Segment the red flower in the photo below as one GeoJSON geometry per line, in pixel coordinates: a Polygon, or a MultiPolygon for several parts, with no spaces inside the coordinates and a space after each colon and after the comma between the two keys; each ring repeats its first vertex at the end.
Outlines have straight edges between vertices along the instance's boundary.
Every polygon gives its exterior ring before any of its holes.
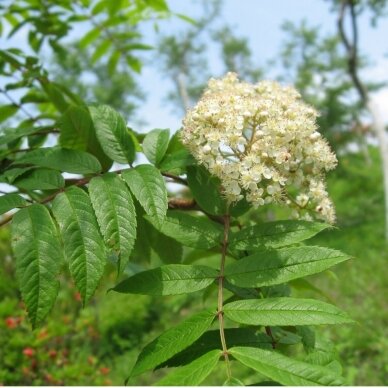
{"type": "Polygon", "coordinates": [[[20,322],[20,318],[8,317],[5,319],[5,323],[6,325],[9,329],[13,329],[17,327],[20,322]]]}
{"type": "Polygon", "coordinates": [[[28,357],[30,358],[34,356],[35,354],[35,350],[33,348],[29,347],[23,349],[23,354],[28,357]]]}
{"type": "Polygon", "coordinates": [[[110,372],[110,368],[106,367],[101,367],[100,369],[100,373],[104,375],[106,375],[110,372]]]}

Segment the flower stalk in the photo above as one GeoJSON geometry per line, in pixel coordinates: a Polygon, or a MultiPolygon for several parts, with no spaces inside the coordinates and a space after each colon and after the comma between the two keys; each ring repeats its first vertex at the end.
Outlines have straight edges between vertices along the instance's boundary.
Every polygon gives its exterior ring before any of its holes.
{"type": "Polygon", "coordinates": [[[225,336],[224,326],[223,297],[224,275],[225,264],[228,242],[230,226],[230,216],[231,215],[227,214],[223,216],[224,222],[224,232],[222,244],[221,249],[221,254],[220,273],[218,279],[218,303],[217,314],[219,322],[220,336],[222,347],[223,355],[225,360],[227,372],[228,379],[232,378],[231,373],[231,369],[228,351],[225,336]]]}

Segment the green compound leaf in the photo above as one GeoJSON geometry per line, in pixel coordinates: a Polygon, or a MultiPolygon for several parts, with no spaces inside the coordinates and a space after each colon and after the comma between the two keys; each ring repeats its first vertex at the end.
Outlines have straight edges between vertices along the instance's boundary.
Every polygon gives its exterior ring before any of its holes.
{"type": "Polygon", "coordinates": [[[266,248],[274,248],[286,246],[294,244],[310,238],[326,228],[330,227],[330,225],[305,221],[284,220],[286,221],[278,221],[270,222],[245,228],[235,233],[231,233],[229,241],[229,247],[240,250],[254,250],[266,248]]]}
{"type": "Polygon", "coordinates": [[[119,274],[123,271],[129,260],[129,257],[133,249],[136,237],[136,228],[137,224],[136,217],[136,213],[131,194],[122,179],[113,173],[109,173],[100,177],[96,177],[91,180],[88,187],[91,200],[104,240],[107,246],[119,256],[119,274]]]}
{"type": "Polygon", "coordinates": [[[69,261],[70,272],[81,295],[84,304],[88,302],[92,296],[103,274],[106,261],[105,251],[105,247],[99,231],[98,226],[89,197],[82,189],[75,187],[71,187],[63,193],[57,196],[53,203],[53,213],[59,225],[63,241],[65,254],[69,261]]]}
{"type": "Polygon", "coordinates": [[[209,286],[215,280],[218,275],[218,271],[210,267],[178,264],[171,264],[138,273],[123,281],[113,288],[114,291],[122,293],[142,294],[147,295],[176,295],[194,292],[201,290],[209,286]]]}
{"type": "Polygon", "coordinates": [[[162,334],[144,348],[140,354],[134,367],[131,373],[131,376],[135,376],[154,368],[186,348],[199,338],[211,325],[215,318],[215,314],[209,311],[204,311],[193,316],[182,322],[175,327],[168,330],[162,334]]]}
{"type": "Polygon", "coordinates": [[[348,255],[336,250],[319,247],[302,246],[304,247],[294,247],[277,250],[273,250],[263,251],[244,258],[228,266],[225,271],[225,275],[227,280],[234,285],[249,288],[281,284],[289,281],[295,279],[321,272],[339,263],[351,259],[348,255]]]}
{"type": "Polygon", "coordinates": [[[96,132],[97,137],[105,153],[113,160],[122,164],[133,163],[135,156],[135,145],[130,134],[128,132],[126,123],[123,117],[111,107],[104,105],[89,108],[96,132]]]}
{"type": "Polygon", "coordinates": [[[56,227],[46,207],[42,205],[34,204],[16,213],[12,222],[12,245],[16,260],[16,272],[23,299],[26,304],[30,320],[33,327],[35,327],[44,320],[54,304],[59,288],[59,283],[57,278],[62,262],[60,241],[56,227]]]}
{"type": "Polygon", "coordinates": [[[251,368],[273,380],[278,382],[286,386],[338,386],[345,385],[344,379],[331,372],[330,369],[320,366],[310,364],[292,359],[276,352],[257,348],[245,347],[236,347],[229,349],[232,356],[245,365],[251,368]]]}
{"type": "Polygon", "coordinates": [[[28,152],[20,158],[14,161],[14,164],[31,164],[36,166],[49,168],[60,171],[78,174],[91,174],[101,172],[101,166],[98,160],[92,155],[86,152],[76,150],[54,147],[56,148],[42,148],[28,152]]]}
{"type": "Polygon", "coordinates": [[[142,144],[144,153],[148,160],[155,165],[158,165],[163,158],[167,150],[169,141],[169,129],[154,129],[146,135],[142,144]]]}
{"type": "Polygon", "coordinates": [[[15,208],[22,207],[26,206],[27,204],[26,200],[19,195],[14,193],[9,193],[11,194],[7,194],[0,196],[0,215],[5,213],[15,208]]]}
{"type": "Polygon", "coordinates": [[[13,185],[19,188],[26,190],[54,190],[65,187],[65,181],[63,177],[59,171],[43,168],[39,169],[35,169],[24,174],[13,182],[13,185]]]}
{"type": "MultiPolygon", "coordinates": [[[[180,211],[173,210],[168,212],[163,224],[159,230],[162,233],[174,239],[182,244],[193,248],[204,249],[208,249],[221,244],[223,233],[223,229],[221,225],[204,218],[196,217],[180,211]]],[[[153,224],[155,223],[154,218],[145,216],[146,219],[153,224]]]]}
{"type": "Polygon", "coordinates": [[[154,166],[142,164],[144,165],[139,165],[132,169],[123,172],[122,176],[126,182],[134,196],[139,202],[149,216],[153,218],[154,224],[159,228],[161,227],[164,221],[168,207],[166,186],[162,175],[154,166]]]}
{"type": "Polygon", "coordinates": [[[189,364],[180,368],[178,368],[162,379],[156,383],[157,386],[196,386],[200,384],[211,372],[216,366],[222,353],[220,350],[214,350],[205,354],[199,358],[189,364]]]}
{"type": "MultiPolygon", "coordinates": [[[[212,350],[222,350],[222,346],[220,338],[220,334],[219,330],[210,330],[205,333],[191,345],[162,364],[158,366],[158,369],[164,367],[175,367],[188,364],[212,350]]],[[[226,341],[228,347],[237,346],[245,346],[258,347],[266,349],[272,349],[272,339],[264,333],[258,333],[249,328],[228,328],[224,330],[226,341]]]]}
{"type": "Polygon", "coordinates": [[[278,298],[272,298],[257,300],[241,300],[224,305],[224,312],[227,317],[235,322],[250,325],[279,326],[314,325],[327,324],[332,324],[355,323],[345,312],[330,304],[315,300],[309,299],[302,299],[283,297],[278,298]]]}

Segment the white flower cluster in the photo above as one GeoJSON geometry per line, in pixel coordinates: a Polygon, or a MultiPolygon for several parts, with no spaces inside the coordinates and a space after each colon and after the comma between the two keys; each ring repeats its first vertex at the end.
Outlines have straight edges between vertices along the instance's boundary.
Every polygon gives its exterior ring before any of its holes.
{"type": "Polygon", "coordinates": [[[324,173],[336,166],[337,160],[335,155],[317,130],[316,122],[317,112],[301,100],[299,93],[293,87],[284,87],[275,82],[263,81],[256,84],[251,84],[239,81],[236,74],[228,73],[223,79],[210,79],[208,87],[197,105],[187,113],[183,123],[182,140],[196,159],[221,180],[223,193],[231,203],[244,198],[256,207],[273,202],[285,204],[293,208],[294,217],[311,220],[312,215],[331,223],[335,222],[335,211],[324,185],[324,173]]]}

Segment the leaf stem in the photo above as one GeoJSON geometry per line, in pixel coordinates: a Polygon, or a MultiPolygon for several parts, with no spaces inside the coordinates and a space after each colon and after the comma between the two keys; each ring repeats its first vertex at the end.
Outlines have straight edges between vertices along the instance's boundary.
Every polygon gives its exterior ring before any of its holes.
{"type": "Polygon", "coordinates": [[[277,348],[276,347],[276,341],[274,337],[270,326],[265,326],[265,330],[267,335],[270,337],[272,342],[271,343],[273,349],[277,348]]]}
{"type": "Polygon", "coordinates": [[[220,336],[222,347],[223,354],[226,364],[228,380],[232,377],[229,356],[227,347],[226,342],[224,328],[223,295],[224,277],[224,273],[226,254],[227,250],[229,233],[230,227],[230,216],[231,215],[227,214],[223,216],[224,222],[224,234],[222,243],[221,254],[220,273],[218,279],[218,306],[217,313],[219,322],[220,332],[220,336]]]}

